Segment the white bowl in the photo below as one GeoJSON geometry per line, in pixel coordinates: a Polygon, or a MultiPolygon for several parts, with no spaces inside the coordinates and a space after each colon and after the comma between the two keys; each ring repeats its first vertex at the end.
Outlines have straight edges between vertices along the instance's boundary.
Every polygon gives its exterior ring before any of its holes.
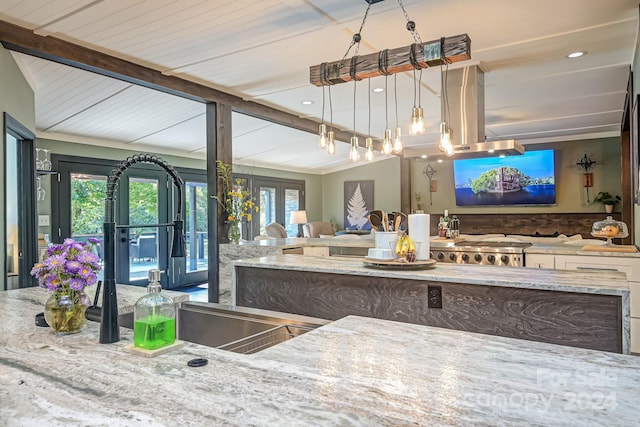
{"type": "Polygon", "coordinates": [[[391,249],[379,248],[369,248],[368,251],[368,258],[382,260],[390,260],[395,259],[395,256],[391,249]]]}

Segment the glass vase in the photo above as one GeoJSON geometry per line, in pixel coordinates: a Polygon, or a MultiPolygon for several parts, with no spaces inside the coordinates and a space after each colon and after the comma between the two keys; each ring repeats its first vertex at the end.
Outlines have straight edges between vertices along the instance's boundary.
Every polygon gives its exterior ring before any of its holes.
{"type": "Polygon", "coordinates": [[[236,244],[238,244],[241,239],[241,235],[240,224],[239,222],[229,222],[229,226],[228,235],[229,243],[236,244]]]}
{"type": "Polygon", "coordinates": [[[85,313],[86,309],[89,304],[89,300],[83,291],[65,290],[67,291],[54,291],[45,303],[44,312],[45,319],[49,325],[57,335],[63,335],[76,333],[82,330],[86,322],[85,313]]]}

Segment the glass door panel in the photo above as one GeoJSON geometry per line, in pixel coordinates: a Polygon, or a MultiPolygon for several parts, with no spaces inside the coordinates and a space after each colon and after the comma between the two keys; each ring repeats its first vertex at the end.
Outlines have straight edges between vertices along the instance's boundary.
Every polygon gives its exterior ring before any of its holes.
{"type": "Polygon", "coordinates": [[[186,237],[186,272],[190,273],[198,271],[205,271],[208,267],[208,249],[207,214],[207,185],[204,183],[187,181],[185,184],[186,194],[185,227],[186,237]]]}
{"type": "MultiPolygon", "coordinates": [[[[158,248],[160,238],[159,233],[160,229],[152,227],[129,228],[129,281],[146,280],[150,269],[159,269],[159,253],[158,248]]],[[[146,224],[159,224],[158,179],[130,177],[128,198],[129,206],[129,225],[146,224]]]]}
{"type": "Polygon", "coordinates": [[[265,229],[267,225],[276,221],[276,188],[274,187],[259,186],[259,214],[260,219],[259,226],[259,235],[266,235],[265,229]]]}
{"type": "MultiPolygon", "coordinates": [[[[70,173],[71,193],[71,237],[77,241],[86,242],[90,238],[96,238],[102,242],[104,241],[104,234],[103,230],[105,209],[104,202],[106,191],[107,176],[99,175],[92,175],[77,173],[70,173]]],[[[93,246],[101,260],[103,260],[102,245],[93,246]]],[[[98,277],[101,281],[103,278],[103,271],[101,270],[98,277]]]]}
{"type": "Polygon", "coordinates": [[[6,213],[6,263],[9,283],[17,285],[19,278],[19,260],[20,256],[19,251],[19,214],[18,209],[19,205],[19,186],[18,163],[18,140],[10,134],[6,134],[6,139],[7,140],[5,165],[6,169],[6,204],[7,208],[6,213]]]}
{"type": "Polygon", "coordinates": [[[280,180],[265,178],[253,178],[254,197],[258,199],[260,210],[259,229],[258,224],[254,224],[253,229],[254,235],[266,235],[265,227],[272,222],[277,222],[285,227],[288,236],[295,237],[298,235],[298,226],[294,224],[290,224],[290,215],[292,211],[304,209],[304,181],[280,180]]]}
{"type": "Polygon", "coordinates": [[[34,142],[35,136],[27,129],[5,112],[4,114],[3,163],[0,167],[0,178],[4,183],[4,200],[5,204],[3,234],[2,239],[5,253],[0,264],[0,290],[29,287],[36,283],[29,273],[38,258],[38,241],[36,216],[37,208],[35,178],[35,149],[34,142]]]}
{"type": "Polygon", "coordinates": [[[290,224],[290,217],[292,211],[300,210],[300,190],[294,189],[284,188],[285,216],[287,235],[293,237],[297,237],[299,233],[299,224],[290,224]]]}

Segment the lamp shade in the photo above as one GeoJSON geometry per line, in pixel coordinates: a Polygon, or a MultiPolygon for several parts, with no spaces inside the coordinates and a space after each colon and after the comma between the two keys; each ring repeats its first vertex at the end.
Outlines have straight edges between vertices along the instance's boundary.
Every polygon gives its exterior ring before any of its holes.
{"type": "Polygon", "coordinates": [[[290,215],[290,224],[306,224],[307,222],[307,218],[306,211],[304,210],[298,210],[296,211],[292,211],[290,215]]]}

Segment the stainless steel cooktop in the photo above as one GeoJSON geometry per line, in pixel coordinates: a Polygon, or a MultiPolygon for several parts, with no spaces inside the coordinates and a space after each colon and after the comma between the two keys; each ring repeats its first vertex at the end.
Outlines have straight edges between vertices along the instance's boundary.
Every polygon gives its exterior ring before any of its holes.
{"type": "Polygon", "coordinates": [[[506,242],[464,241],[455,243],[453,246],[431,247],[431,258],[443,263],[473,264],[503,266],[524,266],[524,249],[532,244],[525,242],[506,242]]]}

